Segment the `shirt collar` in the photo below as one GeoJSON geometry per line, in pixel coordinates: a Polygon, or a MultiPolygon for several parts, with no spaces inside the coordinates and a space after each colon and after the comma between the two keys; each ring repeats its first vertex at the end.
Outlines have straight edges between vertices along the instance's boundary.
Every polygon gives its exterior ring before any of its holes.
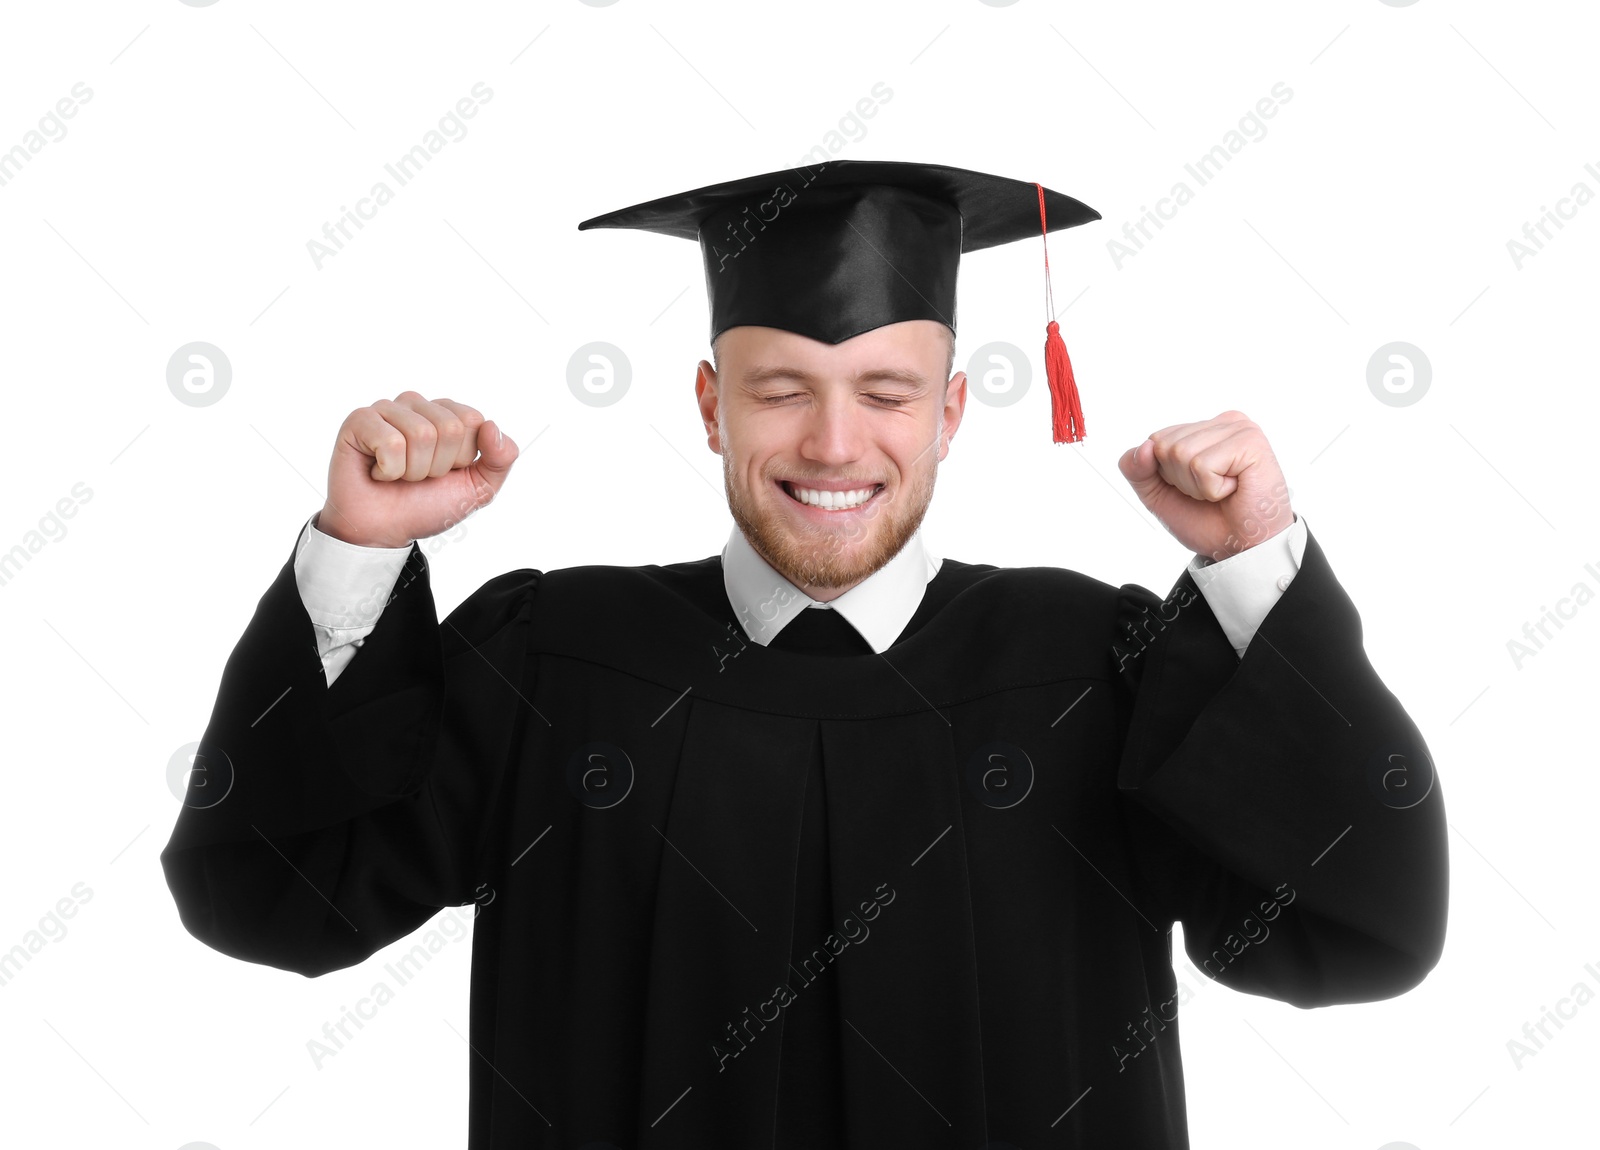
{"type": "Polygon", "coordinates": [[[806,595],[761,558],[735,524],[721,556],[725,590],[739,622],[751,640],[765,647],[802,609],[836,609],[877,653],[882,653],[899,637],[920,605],[928,583],[937,573],[943,560],[928,554],[918,529],[891,561],[859,584],[825,604],[806,595]]]}

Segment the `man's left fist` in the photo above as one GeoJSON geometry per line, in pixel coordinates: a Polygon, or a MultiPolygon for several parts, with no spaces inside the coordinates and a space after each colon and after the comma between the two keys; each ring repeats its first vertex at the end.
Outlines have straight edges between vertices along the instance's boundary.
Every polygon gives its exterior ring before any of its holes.
{"type": "Polygon", "coordinates": [[[1261,429],[1243,413],[1229,410],[1208,421],[1172,425],[1151,434],[1146,441],[1122,454],[1117,466],[1147,508],[1187,548],[1218,562],[1260,543],[1291,525],[1294,520],[1284,476],[1261,429]]]}

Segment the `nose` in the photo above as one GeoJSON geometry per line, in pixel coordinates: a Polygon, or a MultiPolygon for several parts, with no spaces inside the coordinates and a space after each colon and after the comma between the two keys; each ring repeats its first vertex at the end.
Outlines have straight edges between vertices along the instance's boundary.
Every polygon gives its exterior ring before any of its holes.
{"type": "Polygon", "coordinates": [[[824,467],[841,467],[861,459],[866,450],[869,423],[853,396],[820,395],[804,415],[798,451],[802,456],[824,467]]]}

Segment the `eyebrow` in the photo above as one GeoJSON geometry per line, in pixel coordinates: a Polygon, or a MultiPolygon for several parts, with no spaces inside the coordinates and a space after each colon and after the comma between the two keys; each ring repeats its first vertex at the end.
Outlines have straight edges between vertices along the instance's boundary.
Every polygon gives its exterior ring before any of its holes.
{"type": "MultiPolygon", "coordinates": [[[[818,382],[818,376],[797,368],[780,365],[768,365],[758,364],[740,374],[740,381],[745,384],[752,385],[778,380],[792,380],[808,383],[818,382]]],[[[928,386],[926,379],[919,373],[909,369],[884,367],[864,369],[853,376],[849,382],[855,384],[884,381],[899,382],[922,387],[928,386]]]]}

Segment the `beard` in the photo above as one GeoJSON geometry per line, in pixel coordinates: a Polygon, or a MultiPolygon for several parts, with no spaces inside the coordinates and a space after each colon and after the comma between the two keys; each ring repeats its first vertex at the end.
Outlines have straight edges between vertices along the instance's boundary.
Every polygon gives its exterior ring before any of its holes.
{"type": "MultiPolygon", "coordinates": [[[[920,527],[935,488],[938,460],[935,454],[926,467],[918,466],[904,483],[881,491],[864,513],[842,513],[839,525],[813,523],[786,511],[778,501],[799,506],[774,480],[778,477],[763,469],[761,493],[753,492],[743,485],[733,467],[733,451],[723,451],[725,487],[733,519],[755,552],[796,587],[829,590],[852,587],[882,568],[897,555],[920,527]]],[[[861,486],[874,486],[876,481],[862,481],[861,486]]]]}

